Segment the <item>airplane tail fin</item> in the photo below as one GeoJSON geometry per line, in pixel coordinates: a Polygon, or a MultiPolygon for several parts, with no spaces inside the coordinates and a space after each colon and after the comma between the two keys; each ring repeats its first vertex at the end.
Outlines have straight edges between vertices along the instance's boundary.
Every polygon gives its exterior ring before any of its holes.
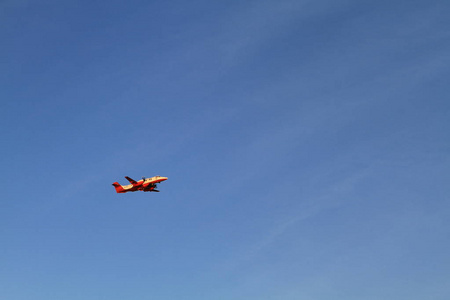
{"type": "Polygon", "coordinates": [[[112,184],[115,188],[117,193],[121,193],[125,190],[124,189],[118,182],[115,182],[112,184]]]}

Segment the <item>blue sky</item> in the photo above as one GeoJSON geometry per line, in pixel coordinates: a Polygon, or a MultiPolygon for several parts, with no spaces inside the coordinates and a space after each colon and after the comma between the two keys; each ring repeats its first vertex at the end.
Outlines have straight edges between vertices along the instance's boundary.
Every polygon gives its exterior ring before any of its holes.
{"type": "Polygon", "coordinates": [[[335,299],[448,299],[450,270],[450,187],[450,105],[449,101],[450,45],[449,4],[445,1],[268,1],[52,1],[5,0],[0,2],[1,163],[0,240],[0,298],[9,300],[42,299],[301,299],[312,300],[335,299]],[[111,182],[127,183],[123,176],[136,178],[158,175],[170,177],[160,185],[161,193],[116,194],[111,182]]]}

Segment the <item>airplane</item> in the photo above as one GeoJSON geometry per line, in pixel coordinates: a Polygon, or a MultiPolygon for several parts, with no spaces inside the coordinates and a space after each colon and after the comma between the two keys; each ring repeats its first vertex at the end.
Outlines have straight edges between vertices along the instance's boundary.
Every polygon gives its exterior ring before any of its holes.
{"type": "Polygon", "coordinates": [[[159,192],[159,190],[156,190],[157,186],[157,183],[159,183],[168,179],[167,177],[158,176],[160,175],[149,178],[142,177],[142,179],[138,181],[136,181],[131,178],[127,176],[124,177],[132,184],[123,186],[116,182],[112,184],[115,188],[117,193],[122,193],[139,191],[150,192],[159,192]]]}

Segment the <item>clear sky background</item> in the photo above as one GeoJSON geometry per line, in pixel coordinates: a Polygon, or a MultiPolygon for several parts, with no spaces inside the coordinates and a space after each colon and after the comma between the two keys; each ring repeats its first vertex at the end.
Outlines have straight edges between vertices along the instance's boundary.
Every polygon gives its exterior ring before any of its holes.
{"type": "Polygon", "coordinates": [[[0,298],[10,300],[184,299],[309,300],[450,299],[450,1],[369,1],[351,0],[173,1],[56,1],[0,0],[0,171],[0,298]],[[137,179],[158,175],[170,177],[158,187],[162,192],[116,194],[111,182],[127,183],[123,175],[137,179]]]}

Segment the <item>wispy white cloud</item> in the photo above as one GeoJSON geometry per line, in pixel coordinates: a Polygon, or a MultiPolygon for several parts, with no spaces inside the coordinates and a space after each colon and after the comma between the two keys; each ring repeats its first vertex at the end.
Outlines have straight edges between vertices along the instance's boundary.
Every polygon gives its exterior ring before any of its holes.
{"type": "Polygon", "coordinates": [[[320,191],[315,194],[312,194],[306,198],[301,195],[292,194],[287,195],[282,192],[285,188],[293,192],[289,184],[277,184],[277,187],[271,192],[260,198],[261,203],[265,203],[269,199],[274,199],[278,202],[283,203],[286,197],[296,197],[295,201],[296,205],[292,205],[288,211],[267,223],[260,229],[259,238],[254,237],[245,244],[241,246],[239,251],[234,253],[219,265],[219,272],[237,272],[241,267],[252,264],[260,259],[260,255],[278,244],[280,237],[282,240],[284,234],[299,227],[303,223],[325,211],[347,205],[355,201],[354,194],[356,187],[366,178],[371,174],[370,168],[363,168],[353,173],[343,177],[335,177],[332,170],[320,174],[316,173],[314,178],[309,182],[304,182],[300,184],[321,185],[320,191]],[[322,182],[326,181],[330,182],[327,187],[316,182],[322,182]]]}

